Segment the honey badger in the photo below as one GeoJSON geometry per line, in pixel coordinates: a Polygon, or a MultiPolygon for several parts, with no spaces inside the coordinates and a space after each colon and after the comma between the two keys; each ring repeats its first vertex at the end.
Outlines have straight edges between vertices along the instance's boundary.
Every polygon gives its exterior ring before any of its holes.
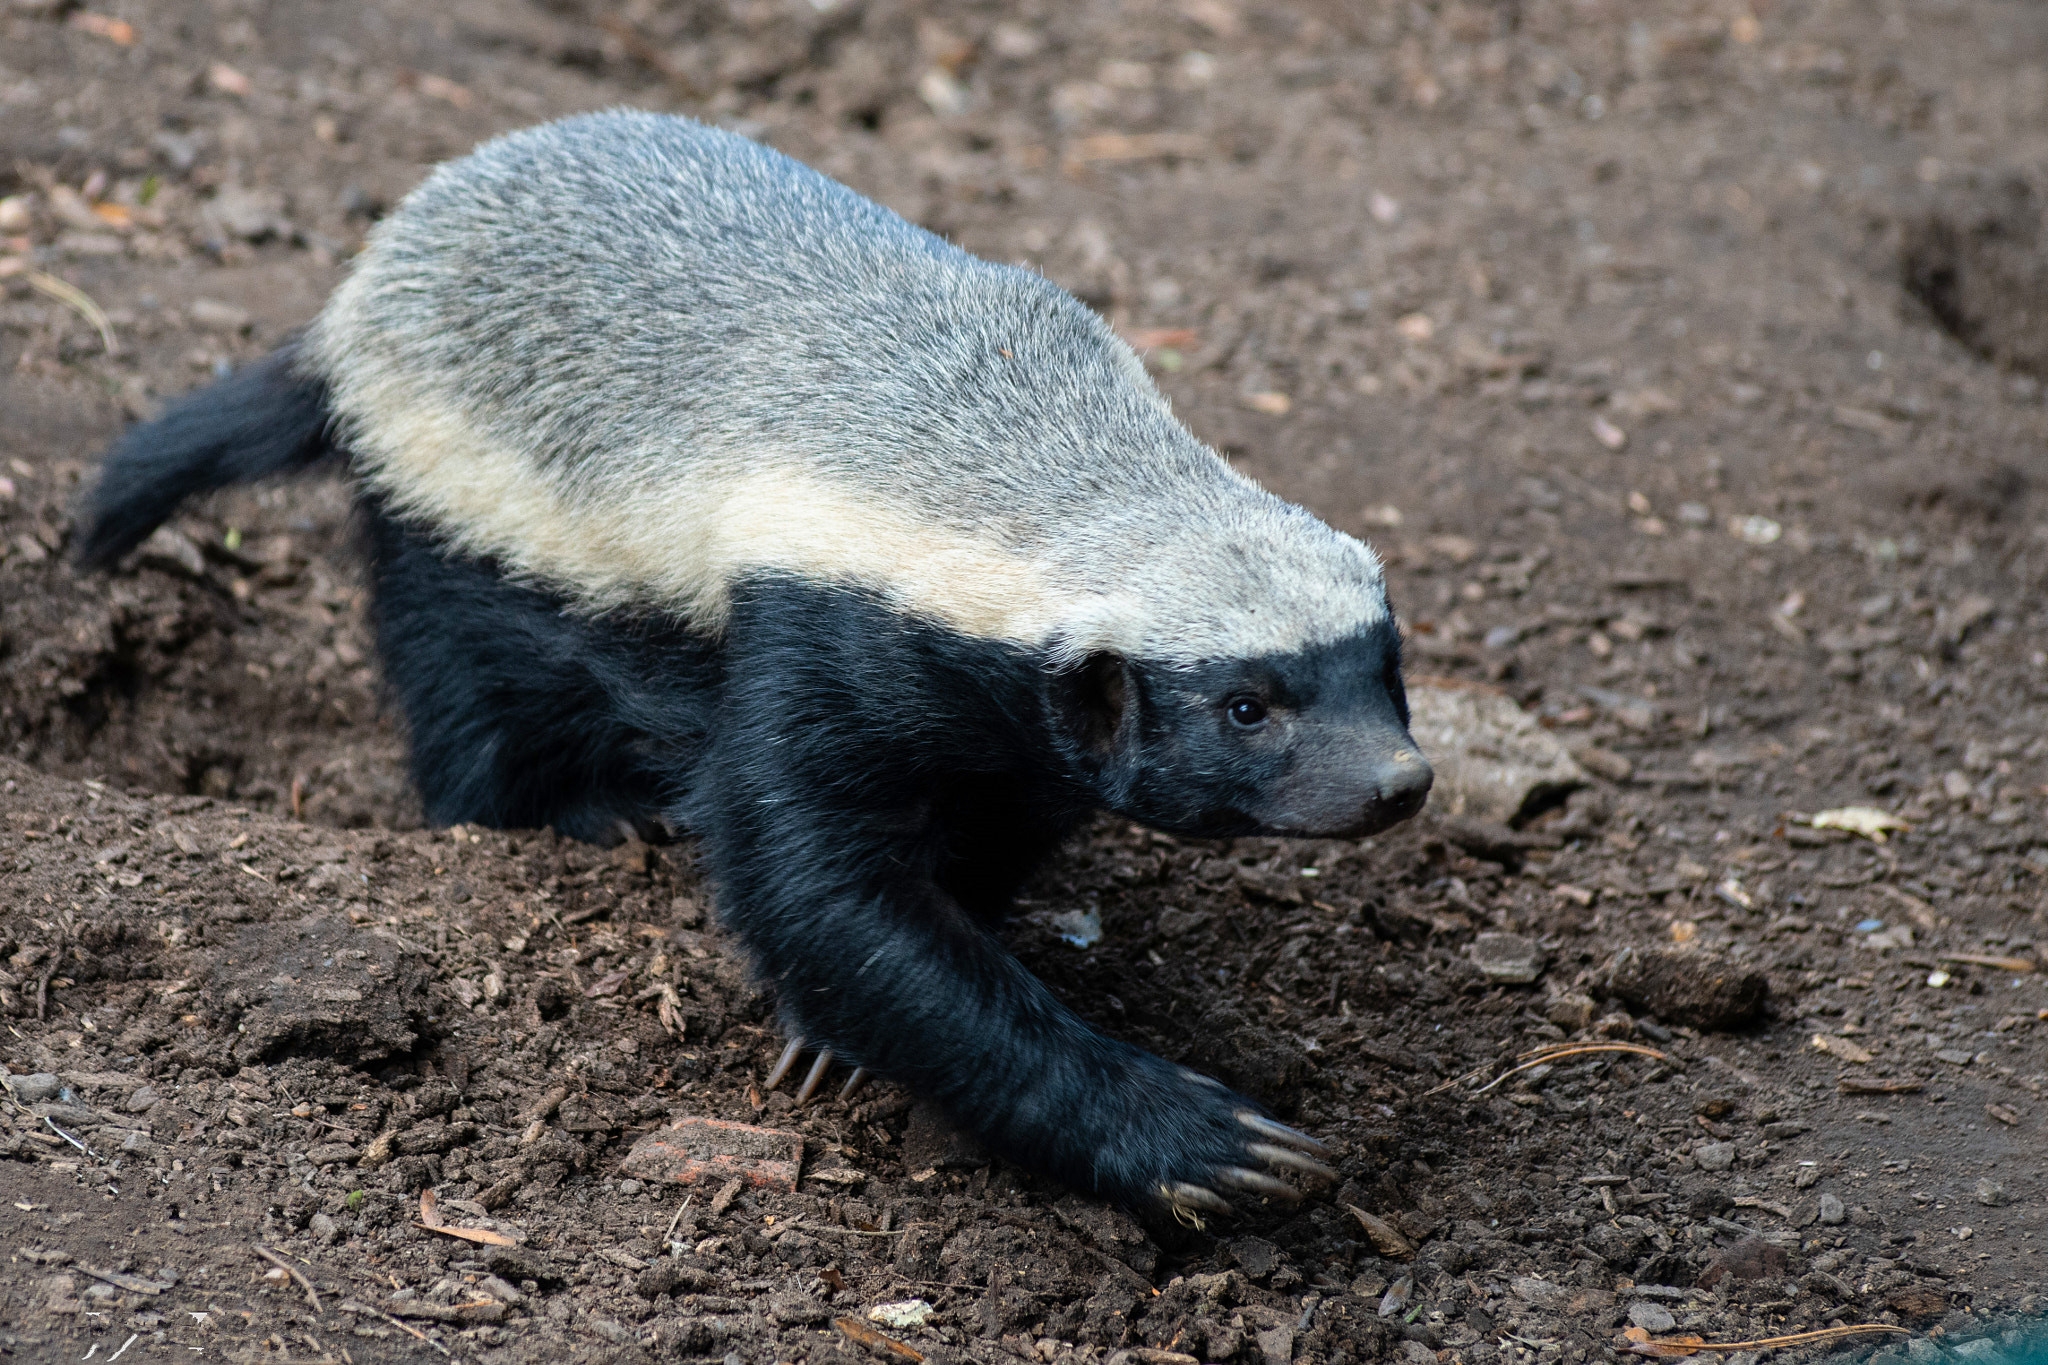
{"type": "Polygon", "coordinates": [[[1363,836],[1416,813],[1432,779],[1412,740],[1382,572],[1372,550],[1242,477],[1181,427],[1129,348],[1080,303],[1032,271],[983,262],[773,150],[683,118],[613,111],[509,134],[434,172],[373,234],[350,274],[303,336],[122,437],[88,500],[81,560],[111,565],[192,494],[342,457],[366,531],[382,669],[409,722],[412,771],[430,818],[615,840],[622,826],[697,835],[722,915],[774,987],[792,1043],[772,1080],[813,1049],[806,1100],[834,1059],[906,1083],[1014,1160],[1110,1199],[1186,1212],[1227,1212],[1223,1191],[1292,1194],[1271,1170],[1327,1175],[1321,1147],[1217,1083],[1094,1030],[1004,951],[995,929],[1031,867],[1100,808],[1181,836],[1363,836]]]}

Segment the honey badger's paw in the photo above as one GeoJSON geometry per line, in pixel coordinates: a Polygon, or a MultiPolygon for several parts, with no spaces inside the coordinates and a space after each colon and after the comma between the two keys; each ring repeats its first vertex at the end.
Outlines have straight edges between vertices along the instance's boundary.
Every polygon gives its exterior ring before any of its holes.
{"type": "MultiPolygon", "coordinates": [[[[1145,1055],[1139,1067],[1096,1101],[1111,1112],[1095,1114],[1104,1140],[1093,1161],[1096,1190],[1136,1206],[1152,1206],[1184,1222],[1199,1223],[1204,1216],[1235,1216],[1230,1196],[1270,1197],[1291,1202],[1302,1198],[1302,1189],[1278,1177],[1285,1173],[1316,1188],[1334,1183],[1338,1174],[1320,1159],[1331,1154],[1324,1144],[1263,1114],[1256,1104],[1209,1078],[1145,1055]]],[[[1098,1128],[1083,1118],[1080,1129],[1098,1128]]]]}

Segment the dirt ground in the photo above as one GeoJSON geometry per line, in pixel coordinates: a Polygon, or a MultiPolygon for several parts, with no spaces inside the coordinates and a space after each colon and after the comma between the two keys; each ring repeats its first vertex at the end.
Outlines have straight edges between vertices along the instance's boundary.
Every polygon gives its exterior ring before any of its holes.
{"type": "Polygon", "coordinates": [[[918,0],[360,0],[15,0],[0,9],[0,668],[0,1357],[20,1359],[811,1361],[958,1360],[1543,1365],[1617,1359],[1626,1329],[1743,1342],[1835,1323],[1895,1323],[1917,1334],[1851,1343],[1894,1360],[2020,1358],[2048,1276],[2048,728],[2048,501],[2048,268],[2036,174],[2048,150],[2048,8],[2018,0],[1408,0],[918,4],[918,0]],[[1248,471],[1382,549],[1418,672],[1502,687],[1580,753],[1598,780],[1512,835],[1424,818],[1365,843],[1191,845],[1106,821],[1044,873],[1013,927],[1017,950],[1092,1020],[1244,1087],[1338,1149],[1342,1188],[1204,1230],[1146,1226],[984,1157],[890,1086],[800,1110],[758,1086],[779,1048],[768,1000],[713,923],[687,846],[594,850],[542,833],[423,829],[371,659],[343,491],[333,479],[232,495],[192,510],[128,572],[81,580],[62,562],[79,482],[124,421],[270,347],[312,315],[370,224],[434,163],[501,129],[617,103],[695,113],[763,138],[983,254],[1035,263],[1133,336],[1188,423],[1248,471]],[[642,1133],[692,1115],[800,1132],[806,1157],[795,1191],[643,1184],[618,1168],[642,1133]],[[1504,985],[1474,963],[1481,932],[1537,944],[1539,979],[1504,985]],[[1584,1053],[1491,1082],[1532,1049],[1570,1040],[1637,1042],[1665,1055],[1584,1053]],[[1802,821],[1840,806],[1875,806],[1908,825],[1882,842],[1802,821]],[[419,1227],[429,1188],[445,1221],[498,1233],[498,1246],[419,1227]],[[1053,917],[1092,908],[1107,932],[1075,949],[1053,917]],[[870,1307],[914,1298],[932,1314],[870,1323],[870,1307]]]}

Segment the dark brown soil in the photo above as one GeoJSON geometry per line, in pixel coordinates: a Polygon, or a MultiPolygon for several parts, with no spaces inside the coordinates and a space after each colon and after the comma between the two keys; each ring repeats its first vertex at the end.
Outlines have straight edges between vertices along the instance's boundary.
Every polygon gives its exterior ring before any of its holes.
{"type": "Polygon", "coordinates": [[[1221,1360],[1496,1365],[1614,1360],[1624,1328],[1734,1340],[1870,1320],[1966,1338],[2041,1307],[2048,1094],[2047,598],[2040,216],[2048,10],[2027,0],[1574,0],[1051,6],[467,0],[449,4],[17,0],[0,14],[0,826],[1,1355],[145,1359],[850,1361],[869,1351],[832,1322],[913,1297],[936,1309],[926,1326],[880,1328],[932,1360],[1221,1360]],[[1047,871],[1013,929],[1018,950],[1090,1018],[1246,1088],[1338,1149],[1342,1188],[1206,1230],[1149,1228],[984,1157],[890,1087],[800,1111],[757,1085],[779,1049],[769,1002],[711,924],[687,846],[599,851],[536,833],[422,830],[371,663],[342,490],[332,480],[238,494],[195,509],[130,573],[81,581],[61,564],[78,483],[123,421],[272,345],[312,315],[371,221],[435,162],[498,130],[615,102],[701,113],[758,135],[985,254],[1034,262],[1138,338],[1186,419],[1250,472],[1383,548],[1420,671],[1505,686],[1598,769],[1599,782],[1512,837],[1422,820],[1366,844],[1190,846],[1107,822],[1047,871]],[[618,1165],[642,1132],[692,1114],[797,1131],[807,1154],[796,1192],[641,1186],[618,1165]],[[1540,979],[1494,985],[1468,951],[1481,931],[1534,941],[1540,979]],[[1566,1039],[1641,1042],[1667,1055],[1580,1054],[1490,1083],[1528,1050],[1566,1039]],[[1881,844],[1798,818],[1856,804],[1910,824],[1881,844]],[[1085,951],[1059,938],[1052,917],[1094,907],[1108,932],[1085,951]],[[36,278],[64,280],[104,307],[115,353],[83,317],[36,278]],[[499,1247],[419,1227],[427,1188],[446,1222],[504,1231],[499,1247]]]}

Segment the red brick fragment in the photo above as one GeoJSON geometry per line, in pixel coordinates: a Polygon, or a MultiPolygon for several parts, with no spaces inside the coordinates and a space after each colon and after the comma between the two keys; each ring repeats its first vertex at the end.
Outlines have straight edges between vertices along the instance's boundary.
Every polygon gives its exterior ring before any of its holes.
{"type": "Polygon", "coordinates": [[[803,1138],[797,1133],[708,1118],[690,1117],[640,1137],[622,1163],[621,1174],[632,1178],[685,1185],[720,1184],[737,1178],[749,1186],[795,1192],[803,1156],[803,1138]]]}

